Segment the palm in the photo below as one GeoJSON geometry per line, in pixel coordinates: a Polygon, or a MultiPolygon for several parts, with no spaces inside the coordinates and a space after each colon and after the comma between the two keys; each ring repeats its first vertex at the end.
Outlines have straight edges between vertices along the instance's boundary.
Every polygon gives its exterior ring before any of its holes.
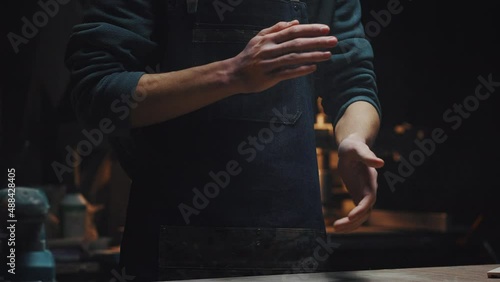
{"type": "Polygon", "coordinates": [[[367,166],[364,162],[361,161],[355,151],[350,151],[343,153],[339,153],[339,172],[345,185],[348,189],[355,204],[358,205],[361,200],[366,196],[372,194],[376,194],[376,183],[373,181],[377,179],[377,172],[375,168],[367,166]]]}
{"type": "Polygon", "coordinates": [[[382,167],[384,163],[382,159],[378,158],[370,149],[366,144],[359,140],[353,139],[346,139],[339,144],[338,154],[339,152],[339,162],[338,164],[340,175],[350,194],[356,206],[346,217],[338,220],[333,224],[336,230],[342,232],[349,232],[359,227],[362,223],[368,219],[372,208],[376,201],[377,183],[377,179],[378,173],[376,169],[382,167]]]}

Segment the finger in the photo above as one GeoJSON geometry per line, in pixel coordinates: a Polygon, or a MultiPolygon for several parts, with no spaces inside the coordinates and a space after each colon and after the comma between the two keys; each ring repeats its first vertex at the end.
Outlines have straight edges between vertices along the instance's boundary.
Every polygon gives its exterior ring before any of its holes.
{"type": "Polygon", "coordinates": [[[324,61],[328,60],[332,57],[330,52],[309,52],[307,53],[295,53],[289,54],[267,61],[264,66],[270,70],[273,70],[281,68],[288,68],[292,66],[303,65],[307,65],[324,61]]]}
{"type": "Polygon", "coordinates": [[[347,226],[352,224],[352,222],[348,217],[344,217],[337,220],[333,223],[333,227],[335,232],[344,232],[342,231],[346,229],[346,225],[347,226]]]}
{"type": "Polygon", "coordinates": [[[339,232],[344,231],[351,231],[357,228],[363,224],[369,217],[369,214],[364,215],[364,216],[357,219],[351,219],[347,216],[338,220],[334,222],[333,226],[335,230],[339,232]]]}
{"type": "Polygon", "coordinates": [[[292,20],[294,21],[287,22],[281,21],[283,22],[278,22],[278,23],[268,28],[266,28],[260,31],[258,35],[260,35],[262,36],[278,32],[292,26],[300,24],[298,20],[292,20]]]}
{"type": "Polygon", "coordinates": [[[315,37],[324,36],[328,34],[330,30],[327,25],[319,24],[304,24],[302,25],[296,25],[289,28],[284,29],[271,35],[274,43],[278,44],[298,38],[307,37],[315,37]]]}
{"type": "Polygon", "coordinates": [[[384,160],[373,155],[374,156],[362,156],[362,162],[368,166],[371,167],[376,168],[380,168],[384,166],[385,164],[384,160]]]}
{"type": "Polygon", "coordinates": [[[376,196],[372,194],[368,194],[370,195],[367,195],[349,212],[348,217],[349,219],[354,220],[355,220],[362,217],[368,213],[370,213],[376,201],[376,196]]]}
{"type": "Polygon", "coordinates": [[[360,227],[368,218],[367,216],[366,218],[360,219],[362,220],[343,222],[345,223],[338,224],[335,226],[334,227],[334,231],[338,233],[348,233],[354,231],[360,227]]]}
{"type": "Polygon", "coordinates": [[[307,38],[302,38],[296,39],[279,44],[275,45],[271,48],[268,49],[264,55],[265,57],[270,58],[277,57],[285,54],[302,52],[313,51],[317,51],[321,50],[330,49],[336,46],[338,42],[337,38],[332,36],[321,36],[323,37],[307,38]]]}
{"type": "Polygon", "coordinates": [[[364,148],[366,149],[361,149],[359,153],[361,159],[363,163],[370,167],[379,168],[383,167],[385,163],[384,160],[376,156],[374,152],[369,149],[369,147],[364,148]]]}
{"type": "Polygon", "coordinates": [[[294,68],[290,68],[281,70],[274,73],[274,77],[280,81],[299,77],[307,75],[312,73],[317,70],[317,66],[315,65],[303,65],[305,66],[301,66],[294,68]]]}
{"type": "Polygon", "coordinates": [[[334,222],[333,227],[335,232],[338,233],[346,233],[351,232],[355,230],[361,226],[369,217],[369,213],[363,217],[355,220],[352,220],[347,217],[342,218],[334,222]]]}

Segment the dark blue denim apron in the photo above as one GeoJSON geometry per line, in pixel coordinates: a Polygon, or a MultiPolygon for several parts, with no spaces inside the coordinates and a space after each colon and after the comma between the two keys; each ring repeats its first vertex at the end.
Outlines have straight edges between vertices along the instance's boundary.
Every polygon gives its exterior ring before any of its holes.
{"type": "MultiPolygon", "coordinates": [[[[127,162],[138,164],[131,171],[133,180],[122,247],[121,262],[133,276],[141,273],[162,280],[203,277],[266,274],[296,272],[298,263],[311,256],[319,238],[324,238],[325,232],[320,196],[313,124],[315,98],[311,76],[281,82],[268,90],[259,93],[236,95],[194,112],[164,123],[135,130],[133,134],[133,159],[127,162]]],[[[307,22],[307,8],[304,2],[286,0],[198,1],[196,11],[187,9],[186,0],[169,0],[167,7],[165,54],[161,71],[174,71],[225,59],[235,56],[244,49],[248,41],[262,29],[283,21],[298,19],[303,23],[307,22]],[[226,4],[221,10],[220,3],[226,4]]]]}

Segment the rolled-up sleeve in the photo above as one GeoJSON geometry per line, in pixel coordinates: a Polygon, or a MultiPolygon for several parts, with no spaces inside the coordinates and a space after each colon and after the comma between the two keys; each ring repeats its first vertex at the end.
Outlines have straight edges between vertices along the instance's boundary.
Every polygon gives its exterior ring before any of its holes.
{"type": "Polygon", "coordinates": [[[68,90],[76,116],[85,127],[98,128],[105,119],[109,127],[109,120],[113,123],[115,130],[109,134],[116,135],[128,134],[130,129],[130,108],[136,97],[134,94],[140,77],[145,73],[148,66],[148,60],[154,52],[158,45],[151,39],[154,28],[153,4],[149,1],[145,0],[128,1],[124,0],[108,0],[104,1],[93,1],[84,8],[83,21],[74,27],[66,50],[65,59],[71,76],[68,90]]]}
{"type": "MultiPolygon", "coordinates": [[[[373,62],[374,54],[371,44],[365,36],[364,30],[361,19],[361,6],[359,0],[341,0],[337,1],[332,1],[333,16],[328,18],[331,33],[338,38],[338,44],[332,51],[332,56],[330,60],[320,64],[319,69],[320,83],[319,94],[322,98],[322,106],[326,114],[330,116],[334,125],[336,124],[341,117],[348,106],[357,101],[365,101],[373,105],[376,109],[381,117],[381,106],[378,97],[375,72],[373,62]]],[[[324,16],[322,20],[327,19],[324,16]]]]}

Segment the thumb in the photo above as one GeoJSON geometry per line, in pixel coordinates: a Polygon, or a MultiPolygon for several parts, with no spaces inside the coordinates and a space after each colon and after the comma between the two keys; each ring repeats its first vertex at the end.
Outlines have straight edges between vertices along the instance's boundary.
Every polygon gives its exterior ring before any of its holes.
{"type": "Polygon", "coordinates": [[[363,163],[370,167],[379,168],[383,167],[385,163],[384,160],[376,156],[374,152],[372,151],[367,147],[366,149],[361,151],[360,153],[360,157],[363,163]]]}

